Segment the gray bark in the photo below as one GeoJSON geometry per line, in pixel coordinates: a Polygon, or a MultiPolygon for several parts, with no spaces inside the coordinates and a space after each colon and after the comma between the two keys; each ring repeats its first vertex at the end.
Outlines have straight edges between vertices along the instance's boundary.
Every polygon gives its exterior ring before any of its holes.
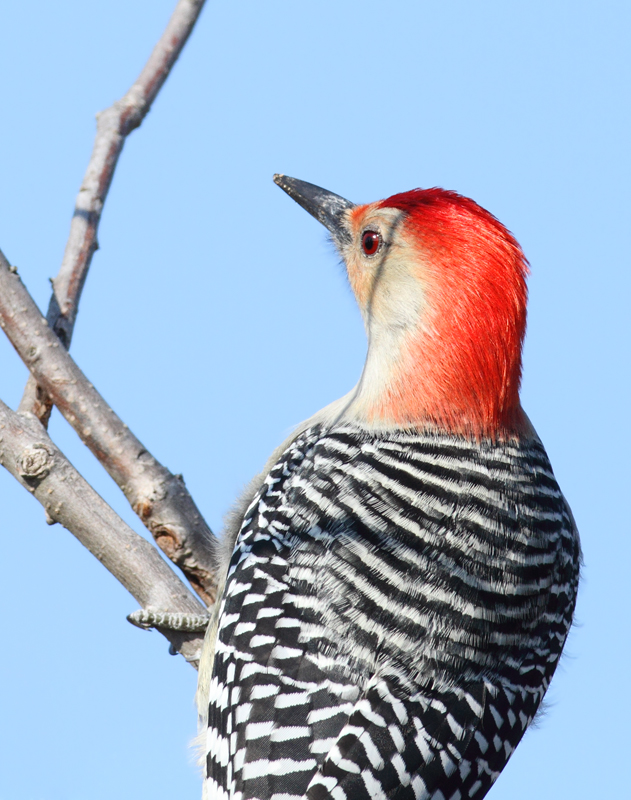
{"type": "MultiPolygon", "coordinates": [[[[114,576],[134,597],[143,608],[187,614],[205,614],[205,609],[159,555],[153,546],[130,528],[82,477],[54,444],[38,420],[33,415],[17,414],[0,401],[0,462],[44,507],[48,524],[59,523],[69,530],[114,576]]],[[[178,651],[196,667],[203,636],[158,628],[178,651]]]]}
{"type": "MultiPolygon", "coordinates": [[[[98,249],[97,233],[104,205],[126,137],[141,124],[186,43],[206,0],[179,0],[171,18],[138,78],[123,98],[97,116],[97,131],[90,160],[79,191],[70,228],[70,232],[60,270],[53,282],[53,291],[50,301],[47,316],[50,327],[55,331],[66,348],[70,346],[81,294],[94,252],[98,249]]],[[[29,378],[19,410],[33,412],[46,426],[52,409],[52,401],[33,379],[29,378]]]]}
{"type": "Polygon", "coordinates": [[[213,547],[215,540],[180,477],[173,475],[156,460],[108,405],[88,380],[50,328],[18,276],[0,251],[0,325],[37,382],[118,485],[163,552],[182,570],[197,592],[208,605],[214,601],[216,580],[213,565],[213,547]]]}
{"type": "Polygon", "coordinates": [[[191,33],[205,0],[179,0],[164,32],[135,83],[122,99],[97,116],[97,130],[90,161],[79,191],[63,261],[53,286],[47,319],[43,317],[17,275],[0,251],[0,323],[31,373],[18,412],[11,411],[0,399],[0,462],[44,506],[48,523],[60,522],[82,542],[143,606],[133,619],[135,624],[156,626],[191,664],[197,666],[205,609],[149,543],[133,531],[89,485],[48,437],[45,429],[54,403],[111,475],[166,555],[181,569],[206,605],[215,599],[214,537],[180,478],[172,474],[154,458],[103,400],[68,354],[81,293],[97,243],[98,224],[117,163],[127,135],[141,124],[191,33]],[[170,626],[180,618],[189,631],[174,631],[170,626]]]}

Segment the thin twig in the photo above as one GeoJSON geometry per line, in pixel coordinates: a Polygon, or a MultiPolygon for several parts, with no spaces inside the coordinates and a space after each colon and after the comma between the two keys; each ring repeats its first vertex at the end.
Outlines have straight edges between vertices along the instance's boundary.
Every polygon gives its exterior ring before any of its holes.
{"type": "Polygon", "coordinates": [[[0,325],[37,382],[49,395],[62,414],[120,487],[133,508],[167,556],[183,571],[195,590],[209,606],[214,600],[216,579],[213,567],[212,544],[215,540],[185,486],[181,476],[175,476],[155,459],[107,404],[76,364],[50,328],[15,271],[0,251],[0,325]]]}
{"type": "MultiPolygon", "coordinates": [[[[105,566],[134,597],[143,608],[170,613],[204,615],[205,609],[159,555],[153,546],[130,528],[85,480],[53,443],[37,419],[32,415],[17,414],[0,401],[0,462],[44,507],[49,525],[58,522],[70,531],[105,566]]],[[[200,634],[182,633],[163,628],[158,628],[177,650],[196,667],[202,642],[200,634]]]]}
{"type": "MultiPolygon", "coordinates": [[[[169,74],[188,38],[206,0],[179,0],[168,24],[137,80],[123,98],[97,116],[97,131],[91,157],[77,199],[69,236],[60,270],[53,282],[53,290],[47,315],[48,322],[65,347],[69,348],[82,290],[94,252],[98,249],[97,232],[103,208],[116,166],[126,138],[130,132],[140,125],[169,74]]],[[[30,377],[18,410],[33,412],[47,426],[52,407],[51,401],[30,377]]]]}

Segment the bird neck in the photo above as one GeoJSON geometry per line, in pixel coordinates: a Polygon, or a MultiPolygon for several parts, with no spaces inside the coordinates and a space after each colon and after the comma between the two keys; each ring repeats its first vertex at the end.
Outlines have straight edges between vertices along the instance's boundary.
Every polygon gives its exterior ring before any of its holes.
{"type": "Polygon", "coordinates": [[[376,323],[369,328],[369,347],[365,367],[347,416],[369,427],[433,429],[480,438],[503,439],[518,436],[529,427],[520,405],[519,388],[521,369],[521,343],[519,332],[506,330],[505,320],[484,318],[462,321],[458,314],[451,315],[441,308],[440,313],[425,315],[417,330],[389,329],[376,323]]]}

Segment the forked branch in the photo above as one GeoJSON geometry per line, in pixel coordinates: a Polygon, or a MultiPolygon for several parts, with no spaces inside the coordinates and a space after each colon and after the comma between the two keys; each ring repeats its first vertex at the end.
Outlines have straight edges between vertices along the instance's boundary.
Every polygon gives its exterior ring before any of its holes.
{"type": "MultiPolygon", "coordinates": [[[[81,294],[93,255],[98,247],[97,232],[103,208],[116,166],[126,138],[130,132],[140,125],[169,74],[188,38],[206,0],[179,0],[164,33],[156,45],[139,77],[123,98],[98,115],[96,136],[90,161],[78,195],[69,235],[60,271],[53,282],[53,290],[47,315],[48,322],[66,349],[69,348],[81,294]]],[[[52,407],[51,398],[47,396],[31,377],[27,384],[19,410],[35,413],[43,424],[47,425],[52,407]]]]}
{"type": "MultiPolygon", "coordinates": [[[[0,463],[44,506],[49,524],[59,522],[79,539],[134,597],[143,608],[182,614],[205,614],[204,608],[159,555],[153,546],[130,528],[82,477],[53,443],[35,416],[19,414],[11,410],[0,399],[0,463]]],[[[184,633],[157,627],[160,631],[188,661],[197,666],[202,640],[200,633],[184,633]]]]}
{"type": "Polygon", "coordinates": [[[208,605],[214,601],[216,578],[213,568],[211,547],[214,538],[180,477],[172,474],[154,458],[108,405],[78,367],[49,326],[16,273],[0,251],[0,324],[39,386],[43,388],[67,420],[117,483],[162,550],[181,569],[197,592],[208,605]]]}

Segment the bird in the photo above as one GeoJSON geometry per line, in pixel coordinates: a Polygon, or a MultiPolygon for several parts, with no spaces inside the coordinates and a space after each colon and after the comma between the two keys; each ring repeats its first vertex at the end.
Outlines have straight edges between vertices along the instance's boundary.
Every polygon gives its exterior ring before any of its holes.
{"type": "Polygon", "coordinates": [[[578,531],[542,444],[519,401],[529,264],[515,238],[492,214],[467,197],[441,188],[416,189],[359,206],[314,184],[277,174],[274,182],[326,228],[342,260],[366,328],[368,347],[361,378],[352,390],[305,421],[277,449],[231,513],[217,560],[222,566],[218,598],[205,639],[198,688],[206,800],[460,800],[485,797],[535,717],[558,664],[573,619],[581,559],[578,531]]]}

